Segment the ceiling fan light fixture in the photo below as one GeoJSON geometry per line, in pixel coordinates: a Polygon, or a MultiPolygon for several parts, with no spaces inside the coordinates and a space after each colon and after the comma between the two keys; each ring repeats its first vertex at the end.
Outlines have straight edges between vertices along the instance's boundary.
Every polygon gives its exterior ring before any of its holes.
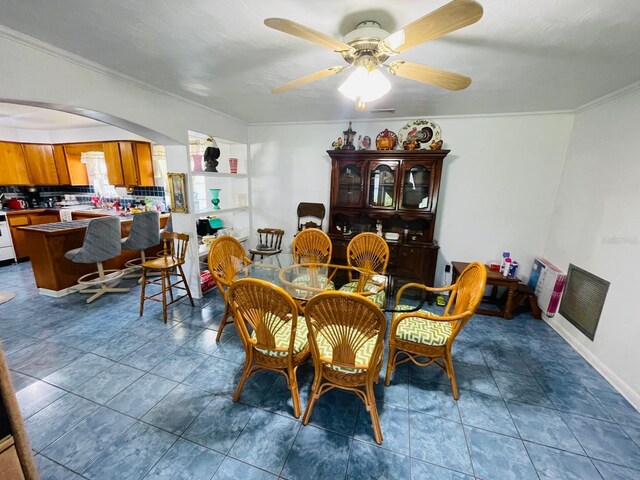
{"type": "Polygon", "coordinates": [[[345,96],[359,103],[364,103],[373,101],[378,99],[385,95],[391,89],[391,83],[381,71],[377,68],[370,70],[364,66],[358,66],[355,70],[338,89],[345,96]]]}

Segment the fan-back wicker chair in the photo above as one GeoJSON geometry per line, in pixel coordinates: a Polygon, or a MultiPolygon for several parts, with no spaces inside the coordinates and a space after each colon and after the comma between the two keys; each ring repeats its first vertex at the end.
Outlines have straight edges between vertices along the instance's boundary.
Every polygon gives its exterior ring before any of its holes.
{"type": "Polygon", "coordinates": [[[361,295],[339,291],[321,293],[310,299],[305,309],[305,317],[309,333],[309,345],[314,365],[315,374],[309,401],[302,422],[304,426],[309,422],[314,405],[318,398],[329,390],[336,388],[352,391],[364,402],[366,409],[370,414],[373,427],[375,440],[378,444],[382,443],[382,435],[374,393],[374,385],[377,381],[382,364],[384,347],[384,335],[386,327],[386,319],[381,310],[371,301],[361,295]]]}
{"type": "Polygon", "coordinates": [[[292,398],[294,415],[297,419],[301,415],[301,410],[296,373],[298,366],[309,358],[309,351],[306,325],[303,317],[299,316],[296,304],[289,294],[280,287],[259,279],[246,278],[234,282],[228,290],[228,298],[234,317],[235,324],[243,343],[246,354],[242,375],[232,400],[238,401],[246,380],[254,373],[264,370],[271,370],[285,375],[292,398]]]}
{"type": "Polygon", "coordinates": [[[297,263],[330,263],[332,252],[332,242],[328,235],[322,230],[315,228],[308,228],[298,233],[294,238],[292,244],[292,251],[294,258],[297,263]]]}
{"type": "Polygon", "coordinates": [[[454,399],[458,400],[459,396],[451,353],[452,344],[458,334],[474,314],[482,298],[485,289],[487,274],[485,266],[481,263],[475,262],[467,266],[454,285],[440,288],[432,288],[418,283],[409,283],[399,289],[396,299],[396,310],[409,309],[413,307],[398,305],[402,295],[407,288],[419,288],[429,292],[450,292],[448,303],[442,316],[421,310],[416,312],[394,314],[392,321],[389,342],[389,355],[386,372],[385,385],[389,385],[392,373],[397,365],[410,361],[420,366],[436,365],[445,371],[450,381],[454,399]],[[407,357],[400,361],[396,360],[401,353],[407,357]],[[421,362],[418,357],[425,357],[426,361],[421,362]]]}
{"type": "Polygon", "coordinates": [[[161,235],[163,246],[162,255],[154,259],[145,261],[142,265],[140,315],[143,315],[145,299],[161,302],[163,306],[163,321],[167,324],[167,307],[188,295],[191,306],[194,307],[194,303],[182,266],[185,262],[186,255],[189,238],[187,234],[171,232],[166,232],[161,235]],[[150,295],[146,295],[146,287],[149,283],[161,286],[161,291],[150,295]],[[186,295],[174,297],[173,288],[186,291],[186,295]],[[160,274],[160,279],[149,280],[149,276],[156,271],[160,274]],[[167,302],[166,294],[168,290],[171,301],[167,302]],[[179,278],[176,282],[172,284],[172,276],[179,278]],[[159,295],[162,299],[156,299],[159,295]]]}
{"type": "Polygon", "coordinates": [[[212,243],[208,256],[208,267],[225,304],[225,308],[218,327],[216,341],[220,340],[224,327],[234,320],[228,321],[228,317],[232,317],[227,296],[227,291],[238,271],[251,263],[241,243],[231,236],[221,236],[212,243]]]}
{"type": "MultiPolygon", "coordinates": [[[[315,228],[307,228],[298,233],[294,238],[292,244],[292,250],[294,261],[299,264],[318,263],[329,264],[331,260],[332,250],[332,242],[328,235],[322,230],[315,228]]],[[[326,284],[328,290],[335,290],[335,286],[333,282],[322,276],[317,276],[317,282],[321,284],[326,284]]],[[[307,274],[294,279],[293,283],[308,285],[311,280],[307,274]]]]}
{"type": "MultiPolygon", "coordinates": [[[[349,243],[347,249],[347,262],[349,266],[360,268],[379,273],[384,274],[388,265],[390,253],[388,244],[383,238],[373,233],[362,233],[355,236],[349,243]]],[[[349,282],[340,288],[341,291],[354,292],[358,289],[358,282],[353,279],[352,271],[349,271],[349,282]]],[[[383,308],[386,301],[386,296],[383,290],[369,298],[381,308],[383,308]]],[[[370,291],[378,289],[378,285],[367,283],[364,288],[370,291]]]]}
{"type": "Polygon", "coordinates": [[[272,228],[263,228],[257,230],[259,237],[258,245],[254,249],[250,249],[251,258],[252,262],[257,254],[261,259],[265,256],[269,256],[276,255],[282,252],[281,245],[285,230],[272,228]]]}

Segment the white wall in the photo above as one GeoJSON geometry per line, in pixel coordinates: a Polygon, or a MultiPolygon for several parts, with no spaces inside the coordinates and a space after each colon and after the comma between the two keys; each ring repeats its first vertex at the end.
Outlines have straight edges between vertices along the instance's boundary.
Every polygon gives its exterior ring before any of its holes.
{"type": "MultiPolygon", "coordinates": [[[[489,261],[499,257],[503,249],[507,249],[523,266],[521,276],[528,277],[532,259],[543,252],[566,147],[572,125],[572,114],[433,118],[442,128],[445,146],[452,151],[444,160],[435,237],[441,246],[436,282],[443,282],[444,264],[454,260],[474,260],[489,261]]],[[[333,123],[249,125],[253,202],[253,227],[258,228],[265,226],[282,227],[288,233],[282,245],[289,245],[296,228],[296,206],[300,201],[321,202],[329,207],[331,161],[326,151],[347,126],[347,122],[333,123]]],[[[386,127],[397,132],[408,120],[395,118],[369,122],[355,122],[352,128],[360,134],[373,138],[386,127]]]]}
{"type": "Polygon", "coordinates": [[[637,213],[640,202],[640,163],[638,159],[640,144],[637,127],[640,123],[640,90],[635,90],[577,114],[561,179],[559,192],[551,224],[545,252],[545,257],[565,271],[571,263],[611,282],[594,341],[588,339],[559,314],[549,321],[566,339],[612,382],[636,407],[640,409],[640,350],[637,345],[640,338],[640,326],[635,300],[638,290],[637,270],[640,265],[640,218],[637,213]]]}

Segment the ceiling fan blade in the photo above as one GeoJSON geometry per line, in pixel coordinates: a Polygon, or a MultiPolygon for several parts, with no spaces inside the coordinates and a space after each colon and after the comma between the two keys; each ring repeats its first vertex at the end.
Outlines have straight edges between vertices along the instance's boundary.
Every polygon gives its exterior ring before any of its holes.
{"type": "Polygon", "coordinates": [[[471,78],[451,72],[433,67],[399,60],[390,64],[388,68],[389,72],[398,76],[424,83],[432,84],[446,89],[455,91],[467,88],[471,83],[471,78]]]}
{"type": "Polygon", "coordinates": [[[277,94],[286,92],[290,90],[295,89],[310,83],[332,75],[341,73],[346,66],[335,66],[337,67],[332,67],[312,73],[296,79],[272,89],[272,93],[277,94]]]}
{"type": "Polygon", "coordinates": [[[264,24],[269,27],[280,31],[312,42],[338,52],[351,50],[350,46],[325,34],[290,20],[281,18],[268,18],[264,20],[264,24]]]}
{"type": "Polygon", "coordinates": [[[481,5],[473,0],[454,0],[449,3],[413,22],[386,38],[382,43],[388,48],[397,53],[403,52],[416,46],[477,22],[483,16],[483,9],[481,5]]]}

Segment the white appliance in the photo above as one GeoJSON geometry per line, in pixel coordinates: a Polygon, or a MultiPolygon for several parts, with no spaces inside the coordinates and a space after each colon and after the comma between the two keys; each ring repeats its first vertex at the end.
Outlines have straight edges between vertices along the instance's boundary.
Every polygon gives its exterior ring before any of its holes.
{"type": "Polygon", "coordinates": [[[15,253],[13,247],[10,229],[6,214],[0,212],[0,261],[7,260],[11,259],[15,261],[15,253]]]}
{"type": "Polygon", "coordinates": [[[545,259],[539,258],[535,258],[533,264],[528,286],[534,290],[537,297],[538,305],[545,315],[549,317],[553,317],[557,311],[567,276],[551,263],[545,259]]]}

